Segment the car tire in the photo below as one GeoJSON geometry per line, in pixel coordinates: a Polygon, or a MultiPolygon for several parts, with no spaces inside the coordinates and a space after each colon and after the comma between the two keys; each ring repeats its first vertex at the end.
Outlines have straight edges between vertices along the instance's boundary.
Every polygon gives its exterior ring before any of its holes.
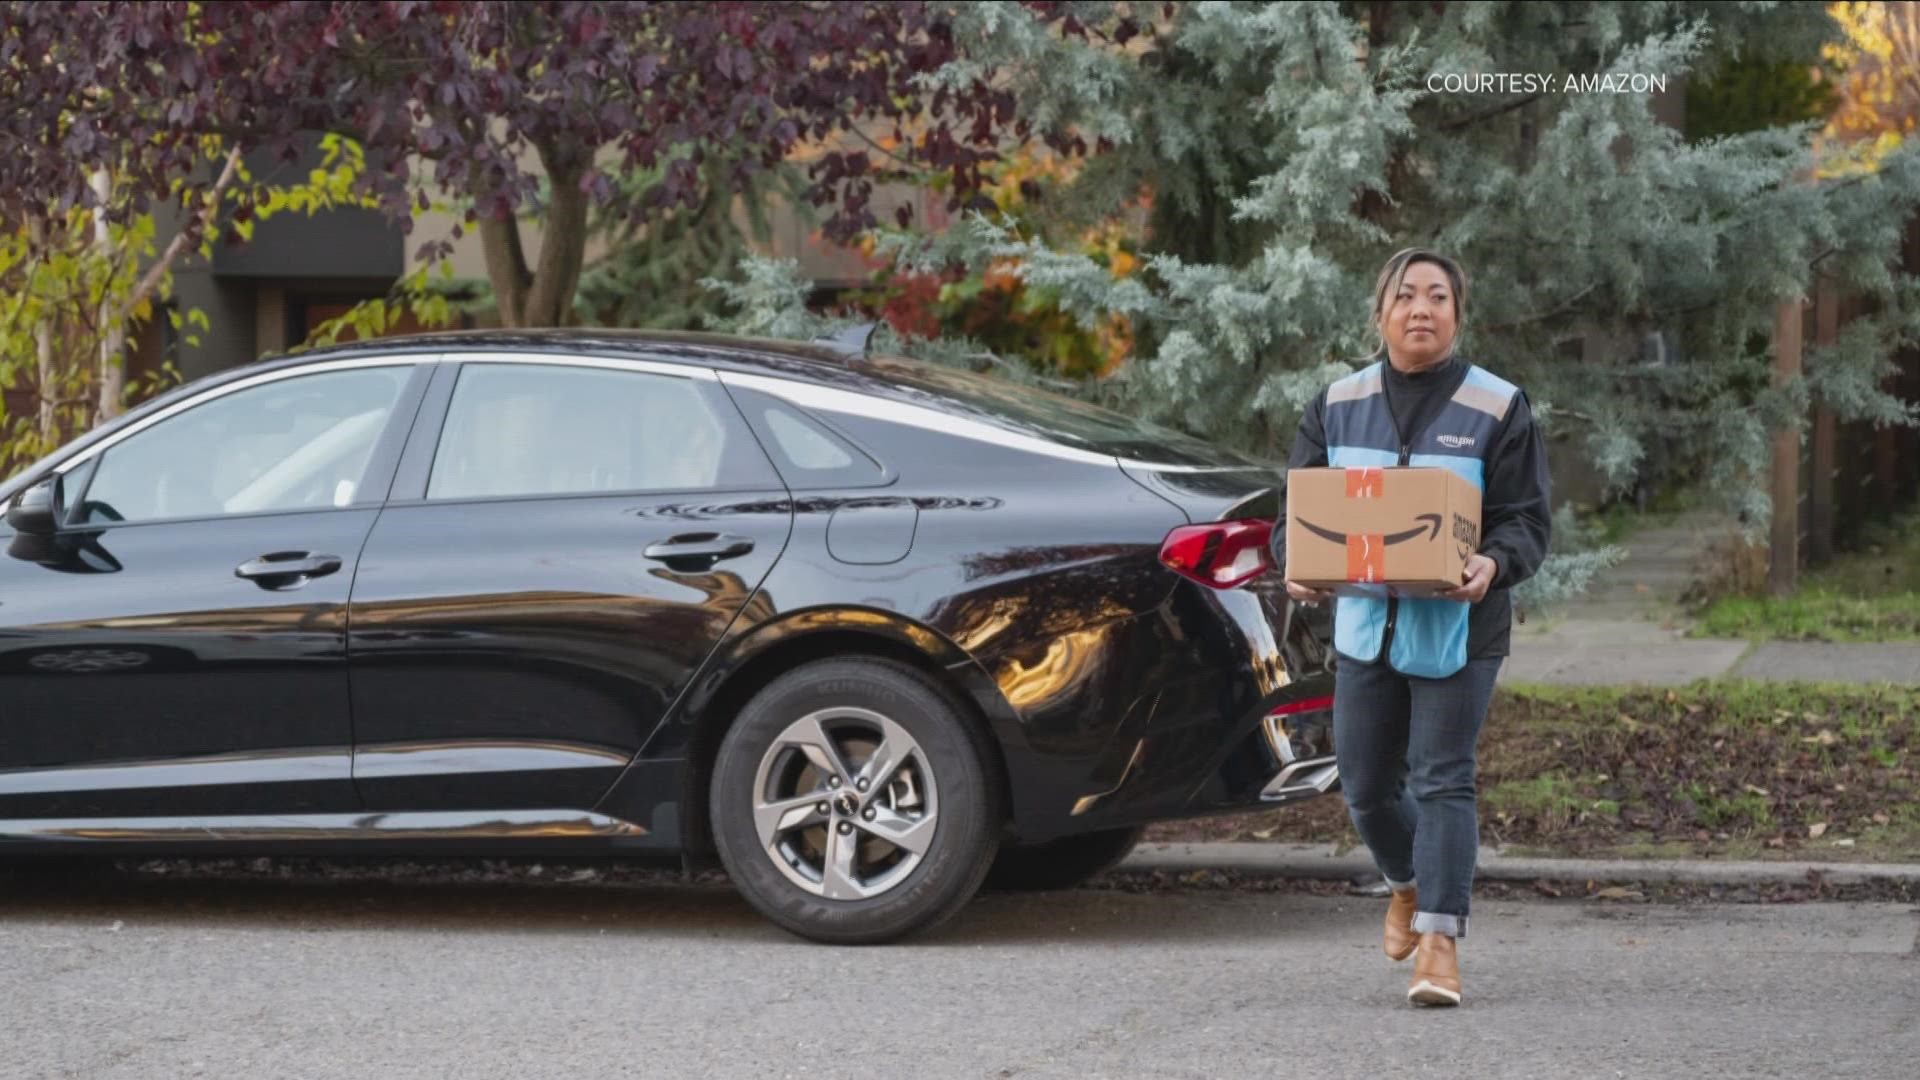
{"type": "Polygon", "coordinates": [[[1048,891],[1075,888],[1119,864],[1136,846],[1144,832],[1144,827],[1105,830],[1028,845],[1009,845],[1002,847],[987,878],[986,888],[999,891],[1048,891]]]}
{"type": "Polygon", "coordinates": [[[926,675],[902,663],[872,657],[813,662],[776,678],[747,702],[722,741],[708,796],[716,846],[728,874],[747,901],[768,919],[801,937],[832,944],[877,944],[929,929],[958,912],[977,892],[997,853],[1002,821],[1001,781],[981,727],[958,700],[926,675]]]}

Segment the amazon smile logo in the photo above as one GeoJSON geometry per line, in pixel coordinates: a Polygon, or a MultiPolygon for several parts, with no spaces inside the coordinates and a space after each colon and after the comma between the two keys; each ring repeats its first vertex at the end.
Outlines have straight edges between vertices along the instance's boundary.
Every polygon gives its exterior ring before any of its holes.
{"type": "MultiPolygon", "coordinates": [[[[1418,538],[1423,533],[1428,533],[1428,540],[1438,538],[1442,525],[1442,516],[1438,514],[1421,514],[1414,520],[1427,523],[1404,531],[1381,535],[1377,538],[1385,545],[1394,545],[1418,538]]],[[[1312,534],[1336,544],[1347,546],[1350,541],[1350,535],[1321,527],[1301,518],[1298,523],[1312,534]]]]}

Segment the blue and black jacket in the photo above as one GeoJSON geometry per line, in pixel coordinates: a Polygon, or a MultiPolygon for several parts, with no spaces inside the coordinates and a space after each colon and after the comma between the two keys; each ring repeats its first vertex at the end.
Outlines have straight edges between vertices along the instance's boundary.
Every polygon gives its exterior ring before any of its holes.
{"type": "Polygon", "coordinates": [[[1420,677],[1441,678],[1457,672],[1468,660],[1508,654],[1512,611],[1509,589],[1533,575],[1545,557],[1551,529],[1550,484],[1544,445],[1523,392],[1509,382],[1457,356],[1430,372],[1406,376],[1382,360],[1327,387],[1303,415],[1289,462],[1290,468],[1412,465],[1450,468],[1482,490],[1482,553],[1493,559],[1498,571],[1486,598],[1476,606],[1445,600],[1375,596],[1341,597],[1335,611],[1335,647],[1345,657],[1372,664],[1384,657],[1397,672],[1420,677]]]}

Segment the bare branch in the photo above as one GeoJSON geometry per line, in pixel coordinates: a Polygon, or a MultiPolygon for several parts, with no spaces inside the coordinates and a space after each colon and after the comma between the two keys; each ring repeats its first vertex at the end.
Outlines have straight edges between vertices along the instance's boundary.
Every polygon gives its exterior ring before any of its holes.
{"type": "Polygon", "coordinates": [[[1456,131],[1492,119],[1523,107],[1542,98],[1542,93],[1535,93],[1482,112],[1453,120],[1442,125],[1442,131],[1456,131]]]}
{"type": "MultiPolygon", "coordinates": [[[[183,228],[172,239],[161,255],[147,271],[126,298],[117,314],[119,320],[123,320],[156,289],[175,261],[185,250],[191,230],[183,228]]],[[[222,196],[237,174],[242,154],[240,147],[236,144],[231,150],[201,213],[200,224],[202,233],[213,227],[222,196]]]]}

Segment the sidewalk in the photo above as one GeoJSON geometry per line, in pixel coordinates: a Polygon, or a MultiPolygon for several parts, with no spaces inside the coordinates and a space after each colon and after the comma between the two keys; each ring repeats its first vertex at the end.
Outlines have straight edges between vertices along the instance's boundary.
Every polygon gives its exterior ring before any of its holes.
{"type": "MultiPolygon", "coordinates": [[[[1759,885],[1804,883],[1813,872],[1831,884],[1846,885],[1882,880],[1920,886],[1920,863],[1830,863],[1786,860],[1778,861],[1586,859],[1522,857],[1482,847],[1475,876],[1482,880],[1521,881],[1591,881],[1597,883],[1671,882],[1695,884],[1759,885]]],[[[1237,842],[1142,844],[1117,867],[1120,872],[1184,874],[1204,870],[1228,871],[1256,876],[1345,880],[1377,873],[1370,855],[1359,846],[1340,854],[1333,845],[1237,842]]]]}
{"type": "Polygon", "coordinates": [[[1527,682],[1571,685],[1681,685],[1703,678],[1733,677],[1761,680],[1920,684],[1920,643],[1749,642],[1741,640],[1691,639],[1658,623],[1587,619],[1576,615],[1540,631],[1517,626],[1512,640],[1512,653],[1500,676],[1502,682],[1527,682]]]}
{"type": "Polygon", "coordinates": [[[1629,556],[1596,580],[1588,595],[1561,616],[1515,626],[1510,660],[1502,668],[1501,681],[1578,685],[1682,685],[1699,679],[1729,677],[1766,680],[1920,685],[1920,643],[1870,643],[1766,642],[1687,638],[1678,600],[1712,556],[1712,542],[1725,531],[1725,522],[1709,514],[1693,512],[1636,532],[1623,542],[1629,556]]]}

